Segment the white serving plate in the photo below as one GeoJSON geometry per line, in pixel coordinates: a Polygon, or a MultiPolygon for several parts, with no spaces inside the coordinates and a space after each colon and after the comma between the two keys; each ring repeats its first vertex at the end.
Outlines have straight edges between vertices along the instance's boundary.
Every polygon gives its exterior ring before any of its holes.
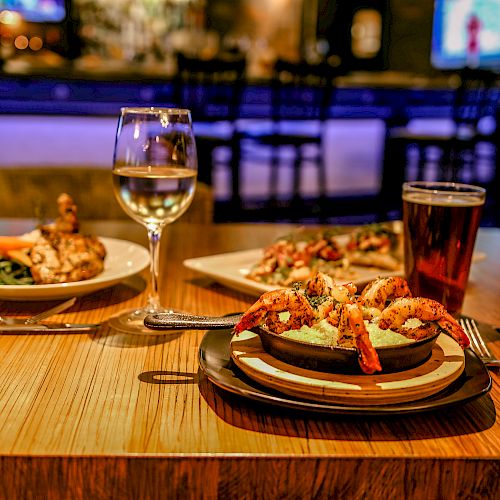
{"type": "Polygon", "coordinates": [[[147,249],[137,244],[127,241],[117,239],[100,237],[107,251],[104,271],[94,278],[82,281],[58,284],[24,285],[0,285],[0,300],[17,300],[38,301],[68,298],[74,296],[82,296],[114,285],[144,270],[149,264],[149,253],[147,249]]]}
{"type": "MultiPolygon", "coordinates": [[[[265,292],[273,290],[280,287],[274,285],[270,285],[262,283],[246,278],[250,270],[262,257],[263,248],[254,249],[188,259],[183,262],[184,266],[212,278],[216,281],[228,287],[238,291],[253,295],[260,295],[265,292]]],[[[355,278],[344,281],[351,281],[359,287],[380,276],[395,276],[403,274],[403,270],[395,271],[391,271],[373,267],[352,266],[349,268],[355,272],[355,278]]]]}

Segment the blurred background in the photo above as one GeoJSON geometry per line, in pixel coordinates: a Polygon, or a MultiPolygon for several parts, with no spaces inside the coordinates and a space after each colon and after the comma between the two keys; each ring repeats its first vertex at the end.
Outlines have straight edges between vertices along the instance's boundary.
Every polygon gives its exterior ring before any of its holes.
{"type": "Polygon", "coordinates": [[[214,198],[214,218],[217,222],[278,220],[304,222],[368,222],[400,217],[401,182],[406,179],[440,179],[477,183],[489,189],[483,224],[500,226],[497,159],[500,50],[500,0],[41,0],[0,0],[0,169],[4,196],[0,216],[13,214],[9,194],[24,187],[12,184],[12,172],[20,171],[39,173],[50,168],[110,170],[117,117],[121,105],[180,106],[192,109],[199,152],[200,181],[210,187],[214,198]]]}

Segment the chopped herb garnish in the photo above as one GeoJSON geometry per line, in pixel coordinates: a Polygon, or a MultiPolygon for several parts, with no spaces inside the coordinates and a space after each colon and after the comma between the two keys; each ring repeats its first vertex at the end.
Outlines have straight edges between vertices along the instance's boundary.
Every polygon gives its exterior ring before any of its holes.
{"type": "Polygon", "coordinates": [[[306,295],[306,297],[313,308],[317,308],[324,302],[328,299],[328,296],[324,295],[316,296],[312,296],[306,295]]]}

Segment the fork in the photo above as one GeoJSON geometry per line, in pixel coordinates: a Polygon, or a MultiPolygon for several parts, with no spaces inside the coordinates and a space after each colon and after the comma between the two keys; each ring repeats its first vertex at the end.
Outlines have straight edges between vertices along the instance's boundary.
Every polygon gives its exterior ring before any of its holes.
{"type": "Polygon", "coordinates": [[[471,343],[471,349],[476,353],[486,366],[491,367],[500,367],[500,360],[493,357],[480,333],[475,320],[468,318],[463,318],[459,320],[462,327],[470,339],[471,343]]]}
{"type": "Polygon", "coordinates": [[[26,319],[22,318],[0,317],[0,324],[7,325],[24,324],[28,325],[37,323],[42,320],[48,317],[61,312],[67,309],[73,305],[76,301],[76,297],[74,297],[38,314],[26,319]]]}

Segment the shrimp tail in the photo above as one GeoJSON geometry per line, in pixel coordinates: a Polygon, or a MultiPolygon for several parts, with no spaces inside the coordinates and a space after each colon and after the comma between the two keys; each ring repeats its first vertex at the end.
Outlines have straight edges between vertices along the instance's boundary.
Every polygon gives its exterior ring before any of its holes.
{"type": "Polygon", "coordinates": [[[254,311],[247,311],[243,316],[240,321],[236,324],[233,331],[236,335],[244,331],[252,328],[259,324],[264,317],[267,312],[258,309],[254,311]]]}
{"type": "Polygon", "coordinates": [[[452,315],[447,312],[442,318],[437,321],[439,327],[452,337],[460,346],[464,349],[470,346],[470,340],[466,333],[460,325],[452,315]]]}
{"type": "MultiPolygon", "coordinates": [[[[358,353],[358,362],[363,372],[367,374],[372,374],[376,371],[382,371],[378,355],[370,340],[363,318],[362,312],[360,308],[357,304],[345,304],[342,309],[342,313],[346,315],[347,324],[354,337],[354,343],[358,353]]],[[[341,322],[346,326],[345,320],[341,322]]]]}

